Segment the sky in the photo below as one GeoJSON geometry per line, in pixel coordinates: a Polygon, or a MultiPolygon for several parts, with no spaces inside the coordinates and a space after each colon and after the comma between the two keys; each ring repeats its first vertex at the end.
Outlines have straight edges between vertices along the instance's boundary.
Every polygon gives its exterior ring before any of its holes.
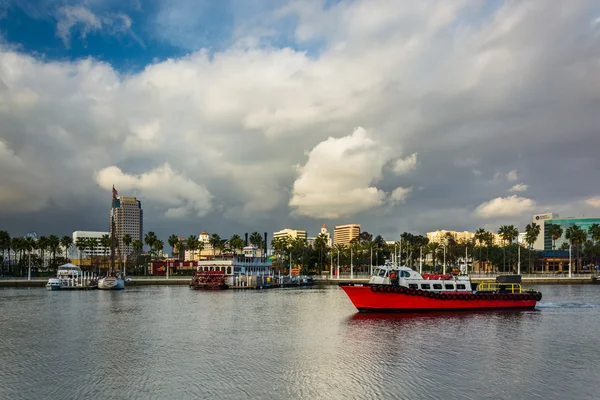
{"type": "Polygon", "coordinates": [[[69,235],[76,230],[108,231],[111,187],[142,200],[145,231],[154,231],[164,241],[172,233],[185,237],[205,231],[227,237],[254,231],[271,233],[284,228],[305,229],[315,237],[322,224],[361,223],[362,229],[393,241],[404,231],[423,234],[433,230],[497,230],[501,224],[512,224],[523,230],[534,213],[553,212],[562,216],[600,216],[600,7],[597,1],[540,1],[252,0],[152,0],[0,0],[0,228],[16,236],[34,231],[41,235],[69,235]]]}

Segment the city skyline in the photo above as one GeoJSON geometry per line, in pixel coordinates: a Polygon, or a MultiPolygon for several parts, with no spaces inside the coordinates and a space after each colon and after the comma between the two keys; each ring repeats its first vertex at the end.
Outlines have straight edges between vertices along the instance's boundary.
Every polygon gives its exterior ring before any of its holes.
{"type": "Polygon", "coordinates": [[[600,9],[595,1],[553,3],[533,1],[402,3],[365,1],[223,1],[212,7],[196,7],[183,14],[172,3],[160,1],[153,7],[139,7],[137,2],[25,2],[7,0],[0,3],[0,119],[0,228],[19,236],[28,233],[68,235],[77,230],[106,231],[107,200],[112,184],[122,193],[144,201],[144,232],[153,231],[163,240],[174,232],[184,236],[204,230],[227,236],[242,232],[275,232],[288,226],[304,229],[359,223],[362,229],[392,239],[405,232],[497,230],[500,225],[515,225],[522,231],[533,213],[556,213],[562,216],[600,215],[600,192],[594,183],[600,167],[597,102],[596,60],[600,51],[600,9]]]}

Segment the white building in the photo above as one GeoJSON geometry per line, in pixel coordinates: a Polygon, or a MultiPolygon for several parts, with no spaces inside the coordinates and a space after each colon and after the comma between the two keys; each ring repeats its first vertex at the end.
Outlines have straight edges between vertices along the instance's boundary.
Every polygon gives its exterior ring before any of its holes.
{"type": "Polygon", "coordinates": [[[560,216],[555,213],[545,213],[543,214],[539,214],[533,215],[532,222],[540,226],[540,233],[537,239],[533,244],[533,248],[537,250],[544,250],[545,246],[544,247],[545,241],[545,225],[544,220],[551,220],[560,216]]]}
{"type": "Polygon", "coordinates": [[[106,247],[101,246],[101,238],[105,235],[109,235],[109,232],[93,231],[76,231],[72,233],[73,242],[73,246],[69,251],[69,258],[79,260],[81,256],[81,258],[85,259],[89,259],[92,254],[95,256],[103,256],[106,254],[110,254],[110,246],[105,248],[106,247]],[[77,245],[78,241],[82,239],[89,239],[91,238],[96,239],[98,245],[93,251],[87,247],[84,251],[80,251],[77,245]]]}

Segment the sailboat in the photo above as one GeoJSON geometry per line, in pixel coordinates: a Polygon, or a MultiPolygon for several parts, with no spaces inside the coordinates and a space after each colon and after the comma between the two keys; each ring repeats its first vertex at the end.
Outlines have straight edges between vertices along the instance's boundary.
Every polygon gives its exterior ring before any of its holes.
{"type": "Polygon", "coordinates": [[[115,246],[115,226],[114,215],[115,203],[116,197],[118,193],[113,184],[112,195],[111,227],[111,262],[109,271],[107,276],[98,280],[98,289],[107,290],[118,290],[125,289],[125,282],[124,277],[121,277],[120,271],[115,272],[114,260],[115,246]]]}

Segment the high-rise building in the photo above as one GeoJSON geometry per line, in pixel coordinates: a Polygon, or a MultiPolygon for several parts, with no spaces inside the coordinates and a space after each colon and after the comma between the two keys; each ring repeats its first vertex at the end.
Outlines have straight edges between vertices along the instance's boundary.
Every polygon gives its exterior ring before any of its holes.
{"type": "Polygon", "coordinates": [[[111,236],[113,228],[112,221],[114,217],[115,236],[117,248],[115,248],[115,258],[123,257],[132,252],[132,244],[127,249],[122,241],[125,234],[129,234],[132,240],[132,242],[136,240],[143,240],[143,211],[141,207],[141,201],[134,197],[122,196],[116,196],[116,191],[114,191],[113,202],[113,208],[111,209],[109,225],[111,236]]]}
{"type": "Polygon", "coordinates": [[[279,238],[289,238],[287,237],[294,239],[299,238],[305,240],[307,239],[307,234],[306,230],[296,230],[287,228],[280,231],[276,232],[273,233],[273,240],[275,240],[279,238]]]}
{"type": "Polygon", "coordinates": [[[443,244],[448,236],[452,237],[456,242],[460,242],[471,241],[474,239],[474,232],[464,231],[460,232],[458,231],[438,230],[434,232],[428,232],[427,235],[429,242],[436,243],[441,243],[443,244]]]}
{"type": "MultiPolygon", "coordinates": [[[[558,218],[559,216],[558,214],[550,213],[539,214],[533,215],[532,222],[540,226],[540,233],[537,239],[533,244],[533,248],[537,250],[541,250],[545,249],[545,222],[553,219],[554,218],[558,218]]],[[[550,248],[551,250],[551,243],[550,248]]]]}
{"type": "Polygon", "coordinates": [[[336,226],[334,230],[334,245],[340,244],[344,245],[348,245],[352,240],[360,235],[360,224],[349,224],[345,225],[336,226]]]}

